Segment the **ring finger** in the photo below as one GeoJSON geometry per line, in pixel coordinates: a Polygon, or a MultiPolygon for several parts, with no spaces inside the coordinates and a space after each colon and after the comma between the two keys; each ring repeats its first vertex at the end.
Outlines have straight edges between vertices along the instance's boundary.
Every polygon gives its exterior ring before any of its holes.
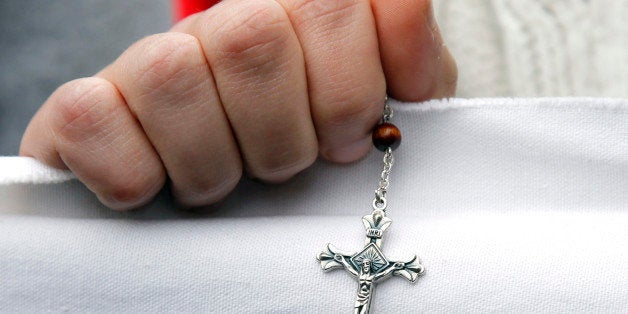
{"type": "Polygon", "coordinates": [[[311,108],[317,132],[321,155],[330,160],[338,162],[351,162],[364,156],[371,147],[370,135],[372,128],[380,117],[385,97],[386,85],[379,54],[376,27],[370,4],[368,0],[296,0],[281,0],[291,19],[303,48],[307,70],[311,108]]]}

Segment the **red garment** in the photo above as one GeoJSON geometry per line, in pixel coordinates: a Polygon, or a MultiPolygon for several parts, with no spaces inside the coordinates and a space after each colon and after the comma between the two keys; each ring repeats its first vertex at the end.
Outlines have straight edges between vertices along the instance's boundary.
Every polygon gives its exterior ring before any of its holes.
{"type": "Polygon", "coordinates": [[[172,6],[174,10],[174,17],[175,21],[179,21],[190,15],[195,13],[200,12],[209,8],[221,0],[172,0],[172,6]]]}

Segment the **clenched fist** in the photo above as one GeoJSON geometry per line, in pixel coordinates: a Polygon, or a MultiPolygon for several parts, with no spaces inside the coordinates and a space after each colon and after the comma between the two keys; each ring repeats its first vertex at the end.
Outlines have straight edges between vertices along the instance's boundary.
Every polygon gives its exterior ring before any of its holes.
{"type": "Polygon", "coordinates": [[[174,196],[185,206],[197,206],[211,204],[224,197],[235,187],[244,171],[253,177],[270,182],[283,182],[312,164],[319,155],[332,162],[352,162],[362,157],[370,150],[370,131],[380,118],[386,92],[398,100],[415,101],[452,96],[457,77],[455,63],[442,42],[428,0],[235,0],[226,0],[204,12],[191,16],[174,26],[170,32],[149,36],[134,44],[114,62],[92,77],[79,79],[66,83],[53,93],[32,120],[23,137],[20,154],[33,157],[56,168],[68,168],[110,208],[130,209],[148,202],[162,187],[168,177],[174,196]]]}

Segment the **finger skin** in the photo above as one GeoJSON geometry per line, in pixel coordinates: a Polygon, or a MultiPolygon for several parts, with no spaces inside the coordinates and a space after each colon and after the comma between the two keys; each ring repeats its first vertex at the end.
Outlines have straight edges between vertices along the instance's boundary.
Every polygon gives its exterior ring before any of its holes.
{"type": "Polygon", "coordinates": [[[252,0],[248,1],[226,1],[201,14],[194,16],[192,21],[176,28],[196,36],[200,41],[215,78],[221,101],[240,148],[247,171],[251,176],[270,182],[284,181],[311,165],[316,160],[318,149],[316,135],[310,114],[304,63],[301,49],[288,17],[282,7],[273,0],[252,0]]]}
{"type": "Polygon", "coordinates": [[[429,99],[450,97],[454,95],[457,81],[457,69],[455,61],[444,44],[434,17],[431,0],[371,0],[372,6],[377,25],[381,57],[386,77],[389,95],[396,99],[404,101],[421,101],[429,99]]]}
{"type": "Polygon", "coordinates": [[[308,84],[312,115],[316,128],[321,155],[326,159],[336,162],[352,162],[362,157],[371,149],[370,132],[381,116],[385,95],[385,81],[380,60],[375,24],[369,2],[365,0],[283,0],[279,1],[287,11],[302,46],[307,67],[308,84]]]}
{"type": "Polygon", "coordinates": [[[45,163],[55,166],[69,168],[108,207],[121,210],[137,207],[147,202],[160,190],[165,180],[165,173],[159,159],[139,125],[129,111],[123,98],[111,83],[101,78],[83,78],[66,83],[53,93],[33,119],[25,133],[20,150],[20,155],[34,157],[45,163]]]}
{"type": "Polygon", "coordinates": [[[211,204],[225,197],[237,184],[242,173],[242,166],[238,149],[222,107],[215,86],[213,77],[206,61],[198,39],[188,34],[171,32],[149,36],[134,44],[113,63],[98,74],[118,87],[129,107],[141,124],[144,131],[159,154],[169,176],[173,194],[182,205],[193,207],[211,204]]]}
{"type": "Polygon", "coordinates": [[[453,96],[455,90],[457,68],[438,31],[429,0],[304,0],[290,1],[252,0],[248,1],[226,1],[175,26],[174,30],[195,35],[201,43],[192,49],[194,38],[171,37],[177,43],[156,42],[155,55],[145,55],[139,48],[133,58],[143,62],[122,61],[101,73],[104,78],[88,78],[71,81],[57,90],[34,117],[23,138],[20,155],[34,157],[57,168],[69,168],[109,207],[120,209],[136,207],[150,200],[163,185],[166,177],[162,158],[172,178],[174,193],[185,203],[194,206],[213,202],[230,191],[236,183],[242,170],[241,157],[252,176],[275,183],[287,179],[313,163],[319,148],[322,156],[332,161],[349,162],[362,157],[370,148],[369,132],[380,116],[385,91],[399,100],[414,101],[453,96]],[[183,43],[183,50],[172,48],[183,43]],[[212,80],[212,70],[216,73],[215,84],[212,80]],[[191,79],[183,79],[192,72],[191,79]]]}

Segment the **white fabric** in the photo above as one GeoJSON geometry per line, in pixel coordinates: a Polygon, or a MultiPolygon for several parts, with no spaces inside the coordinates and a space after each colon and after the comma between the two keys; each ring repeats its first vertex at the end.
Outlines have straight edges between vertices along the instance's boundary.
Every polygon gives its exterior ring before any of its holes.
{"type": "Polygon", "coordinates": [[[584,1],[545,0],[507,1],[499,0],[467,0],[463,1],[434,1],[436,14],[445,41],[458,62],[459,70],[458,97],[523,96],[527,97],[550,96],[583,96],[628,97],[628,24],[625,19],[628,14],[628,1],[606,0],[584,1]]]}
{"type": "Polygon", "coordinates": [[[0,155],[0,184],[4,185],[19,184],[42,184],[59,183],[70,180],[75,178],[73,174],[69,171],[65,171],[49,167],[34,160],[29,158],[1,157],[0,155]]]}
{"type": "MultiPolygon", "coordinates": [[[[404,133],[403,143],[397,151],[389,198],[389,216],[394,221],[384,238],[384,253],[394,260],[418,254],[426,267],[426,275],[413,285],[396,276],[377,286],[373,306],[374,313],[459,312],[626,312],[628,304],[628,99],[571,98],[543,98],[539,99],[459,99],[413,104],[396,104],[394,121],[404,133]]],[[[57,312],[165,312],[169,311],[251,313],[267,312],[346,313],[350,312],[358,283],[342,270],[323,274],[314,256],[329,242],[346,251],[361,250],[365,236],[360,217],[368,212],[381,166],[381,153],[374,153],[354,165],[334,165],[322,161],[284,185],[270,186],[244,179],[236,191],[208,215],[179,211],[165,192],[146,208],[131,213],[115,213],[99,205],[95,197],[76,180],[65,181],[67,173],[48,171],[49,183],[28,169],[43,169],[33,161],[14,157],[0,160],[1,177],[16,164],[23,164],[23,179],[13,173],[0,188],[0,311],[57,312]]]]}

